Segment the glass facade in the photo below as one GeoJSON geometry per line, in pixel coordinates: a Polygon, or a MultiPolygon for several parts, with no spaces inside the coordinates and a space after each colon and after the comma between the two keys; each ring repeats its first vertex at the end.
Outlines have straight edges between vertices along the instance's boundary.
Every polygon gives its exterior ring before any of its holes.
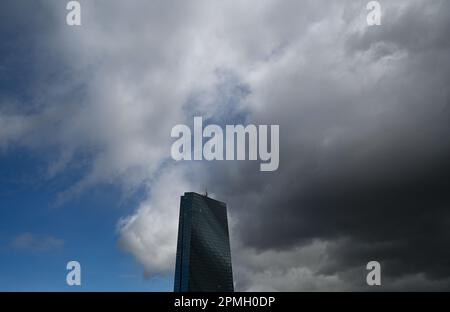
{"type": "Polygon", "coordinates": [[[230,292],[234,291],[229,236],[226,204],[224,203],[196,193],[185,193],[181,198],[177,248],[174,289],[175,292],[215,292],[219,291],[230,292]]]}

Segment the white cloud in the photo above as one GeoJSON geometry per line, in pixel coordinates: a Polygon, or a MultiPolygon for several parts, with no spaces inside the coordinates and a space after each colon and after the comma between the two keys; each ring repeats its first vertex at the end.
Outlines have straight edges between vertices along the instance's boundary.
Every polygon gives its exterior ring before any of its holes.
{"type": "Polygon", "coordinates": [[[163,275],[174,272],[175,262],[176,243],[178,230],[179,200],[180,195],[189,190],[189,185],[186,180],[185,173],[174,165],[163,172],[161,176],[151,186],[149,196],[145,201],[141,203],[136,212],[131,216],[121,219],[118,226],[118,230],[120,235],[119,246],[125,251],[129,252],[135,256],[138,262],[142,264],[144,268],[146,276],[163,275]]]}

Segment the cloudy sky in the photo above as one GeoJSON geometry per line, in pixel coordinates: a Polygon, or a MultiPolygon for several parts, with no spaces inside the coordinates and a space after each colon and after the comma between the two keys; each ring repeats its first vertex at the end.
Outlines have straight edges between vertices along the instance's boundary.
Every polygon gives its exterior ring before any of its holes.
{"type": "Polygon", "coordinates": [[[67,26],[65,0],[2,0],[0,10],[0,290],[75,290],[65,284],[66,262],[78,259],[82,269],[82,290],[172,290],[180,194],[186,191],[203,192],[206,185],[211,196],[228,203],[235,290],[273,291],[372,290],[366,284],[366,263],[374,259],[382,264],[382,290],[450,290],[450,35],[450,1],[408,0],[382,1],[382,26],[367,27],[367,1],[327,1],[323,0],[193,1],[95,0],[81,1],[82,26],[67,26]],[[207,124],[275,124],[280,126],[280,166],[276,172],[260,172],[259,161],[175,162],[170,155],[172,126],[183,123],[192,126],[193,116],[202,116],[207,124]]]}

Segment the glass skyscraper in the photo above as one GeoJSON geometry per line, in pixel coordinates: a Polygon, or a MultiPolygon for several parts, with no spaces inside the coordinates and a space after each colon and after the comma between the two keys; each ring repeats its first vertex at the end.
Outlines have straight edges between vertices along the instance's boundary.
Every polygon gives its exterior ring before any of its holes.
{"type": "Polygon", "coordinates": [[[181,197],[175,275],[174,292],[230,292],[234,291],[228,225],[226,204],[203,195],[191,192],[187,192],[181,197]]]}

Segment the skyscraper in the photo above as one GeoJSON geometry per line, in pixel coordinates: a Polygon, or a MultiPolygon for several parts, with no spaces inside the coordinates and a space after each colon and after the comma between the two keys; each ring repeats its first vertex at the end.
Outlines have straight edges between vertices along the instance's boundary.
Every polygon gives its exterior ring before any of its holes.
{"type": "Polygon", "coordinates": [[[203,195],[191,192],[187,192],[181,197],[175,275],[174,292],[214,292],[219,291],[230,292],[234,291],[229,236],[226,204],[203,195]]]}

